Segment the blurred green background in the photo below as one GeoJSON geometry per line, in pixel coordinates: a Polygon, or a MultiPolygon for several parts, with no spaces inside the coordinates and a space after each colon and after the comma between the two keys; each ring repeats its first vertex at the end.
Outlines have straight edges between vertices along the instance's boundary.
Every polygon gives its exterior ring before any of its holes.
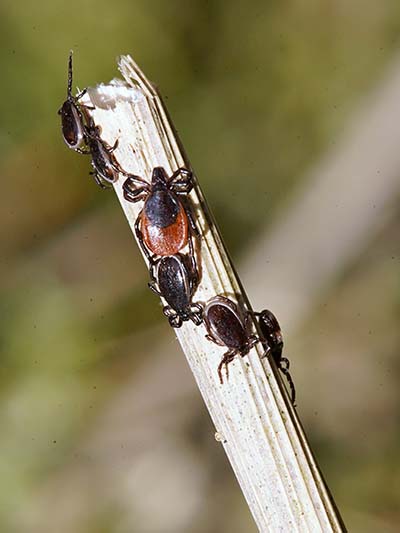
{"type": "MultiPolygon", "coordinates": [[[[68,50],[74,49],[74,85],[83,88],[116,77],[115,57],[129,52],[160,89],[232,255],[239,265],[256,239],[279,216],[306,173],[340,137],[359,102],[377,86],[396,55],[400,42],[400,3],[396,0],[383,2],[347,1],[176,1],[1,1],[0,6],[0,52],[1,64],[0,137],[2,188],[0,215],[1,260],[0,339],[0,531],[6,533],[244,532],[256,529],[228,464],[171,330],[163,321],[157,300],[146,288],[147,273],[113,192],[102,192],[89,176],[89,161],[68,150],[62,142],[57,111],[65,97],[68,50]]],[[[354,532],[398,532],[400,521],[399,333],[400,287],[398,282],[400,209],[394,207],[367,244],[360,247],[351,263],[344,265],[288,341],[298,396],[299,413],[347,526],[354,532]],[[344,381],[325,389],[332,372],[340,372],[344,381]],[[337,409],[338,389],[347,402],[337,409]]]]}

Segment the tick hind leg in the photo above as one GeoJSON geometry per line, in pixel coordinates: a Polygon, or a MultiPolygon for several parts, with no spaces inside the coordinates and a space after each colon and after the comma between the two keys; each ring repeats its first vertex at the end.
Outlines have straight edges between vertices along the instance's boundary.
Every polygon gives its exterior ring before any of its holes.
{"type": "Polygon", "coordinates": [[[170,324],[173,328],[180,328],[182,325],[182,320],[180,316],[169,306],[164,306],[163,311],[164,315],[167,317],[170,324]]]}
{"type": "Polygon", "coordinates": [[[199,229],[198,229],[195,221],[195,217],[193,212],[193,208],[190,202],[186,199],[180,198],[180,200],[184,206],[187,217],[189,222],[189,226],[191,233],[197,237],[201,236],[200,235],[199,229]]]}
{"type": "Polygon", "coordinates": [[[288,359],[284,357],[282,357],[279,363],[278,367],[280,370],[285,376],[289,386],[290,390],[290,395],[291,401],[294,407],[296,407],[295,401],[296,397],[296,392],[294,383],[290,373],[289,370],[290,363],[288,359]]]}
{"type": "Polygon", "coordinates": [[[203,309],[201,305],[197,303],[191,306],[190,311],[190,317],[193,322],[196,326],[200,325],[203,321],[203,309]]]}
{"type": "Polygon", "coordinates": [[[218,367],[218,374],[221,385],[223,384],[223,381],[222,370],[225,365],[226,378],[229,379],[229,370],[228,366],[233,360],[237,354],[237,350],[229,350],[229,351],[225,353],[218,367]]]}
{"type": "Polygon", "coordinates": [[[108,182],[104,182],[104,181],[95,170],[93,171],[92,171],[88,174],[92,175],[96,183],[99,187],[103,189],[107,189],[111,188],[111,186],[108,182]]]}

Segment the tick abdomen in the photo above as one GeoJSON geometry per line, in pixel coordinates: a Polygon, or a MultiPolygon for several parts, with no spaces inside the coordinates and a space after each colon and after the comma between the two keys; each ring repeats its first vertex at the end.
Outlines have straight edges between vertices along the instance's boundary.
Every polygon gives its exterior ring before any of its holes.
{"type": "Polygon", "coordinates": [[[164,257],[159,263],[157,275],[159,288],[162,295],[171,307],[178,312],[186,310],[190,305],[190,299],[191,297],[189,283],[180,263],[173,257],[164,257]]]}
{"type": "Polygon", "coordinates": [[[60,113],[61,114],[62,130],[63,136],[68,146],[74,148],[78,146],[81,142],[83,138],[83,130],[81,122],[81,118],[76,108],[75,104],[68,100],[63,103],[60,113]]]}
{"type": "Polygon", "coordinates": [[[187,244],[188,238],[188,220],[184,208],[180,202],[173,205],[173,216],[166,212],[165,205],[160,203],[161,210],[159,214],[156,210],[156,202],[152,202],[149,210],[147,205],[152,199],[152,195],[146,202],[141,217],[141,230],[145,245],[155,254],[161,256],[175,255],[187,244]],[[172,223],[167,224],[170,220],[172,223]],[[178,208],[177,212],[174,210],[178,208]]]}
{"type": "Polygon", "coordinates": [[[235,349],[240,351],[244,349],[247,343],[247,335],[243,325],[234,312],[226,306],[218,304],[215,304],[210,307],[207,312],[207,318],[214,336],[230,349],[235,349]]]}

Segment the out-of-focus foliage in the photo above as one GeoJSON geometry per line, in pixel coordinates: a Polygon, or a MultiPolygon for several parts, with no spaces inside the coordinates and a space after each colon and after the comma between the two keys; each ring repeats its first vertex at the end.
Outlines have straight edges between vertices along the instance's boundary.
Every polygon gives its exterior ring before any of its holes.
{"type": "MultiPolygon", "coordinates": [[[[1,356],[0,389],[0,530],[9,533],[51,532],[76,533],[252,531],[253,523],[224,456],[212,439],[213,431],[198,397],[193,394],[183,358],[155,357],[174,348],[174,335],[162,322],[157,300],[146,288],[146,272],[113,194],[100,191],[88,175],[89,160],[69,151],[62,143],[57,110],[65,96],[68,51],[74,49],[74,84],[80,88],[116,77],[115,56],[129,52],[160,88],[229,247],[237,257],[278,212],[300,178],[344,128],[352,107],[376,82],[400,44],[400,5],[398,0],[370,3],[354,0],[293,2],[193,1],[15,1],[3,0],[0,5],[0,59],[2,67],[0,110],[0,140],[2,188],[0,215],[1,264],[0,341],[1,356]]],[[[398,456],[399,301],[398,272],[398,221],[383,231],[378,243],[373,241],[349,272],[338,272],[337,285],[328,289],[322,302],[330,309],[309,318],[295,370],[302,364],[302,383],[308,382],[307,391],[324,389],[317,409],[303,390],[297,390],[313,446],[351,532],[398,531],[400,466],[398,456]],[[329,381],[329,365],[343,365],[342,398],[329,381]],[[387,383],[375,383],[373,398],[365,395],[381,364],[388,370],[387,383]],[[343,430],[340,418],[350,404],[357,414],[351,429],[343,430]],[[324,417],[325,405],[336,407],[336,419],[324,417]],[[321,359],[315,375],[313,353],[321,359]]]]}

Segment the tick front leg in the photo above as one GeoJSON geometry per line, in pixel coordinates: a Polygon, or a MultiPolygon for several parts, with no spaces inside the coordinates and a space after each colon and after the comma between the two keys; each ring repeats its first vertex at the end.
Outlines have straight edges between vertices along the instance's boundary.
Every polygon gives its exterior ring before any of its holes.
{"type": "Polygon", "coordinates": [[[192,189],[194,185],[192,172],[184,168],[180,168],[172,174],[168,181],[172,190],[177,194],[188,194],[192,189]]]}

